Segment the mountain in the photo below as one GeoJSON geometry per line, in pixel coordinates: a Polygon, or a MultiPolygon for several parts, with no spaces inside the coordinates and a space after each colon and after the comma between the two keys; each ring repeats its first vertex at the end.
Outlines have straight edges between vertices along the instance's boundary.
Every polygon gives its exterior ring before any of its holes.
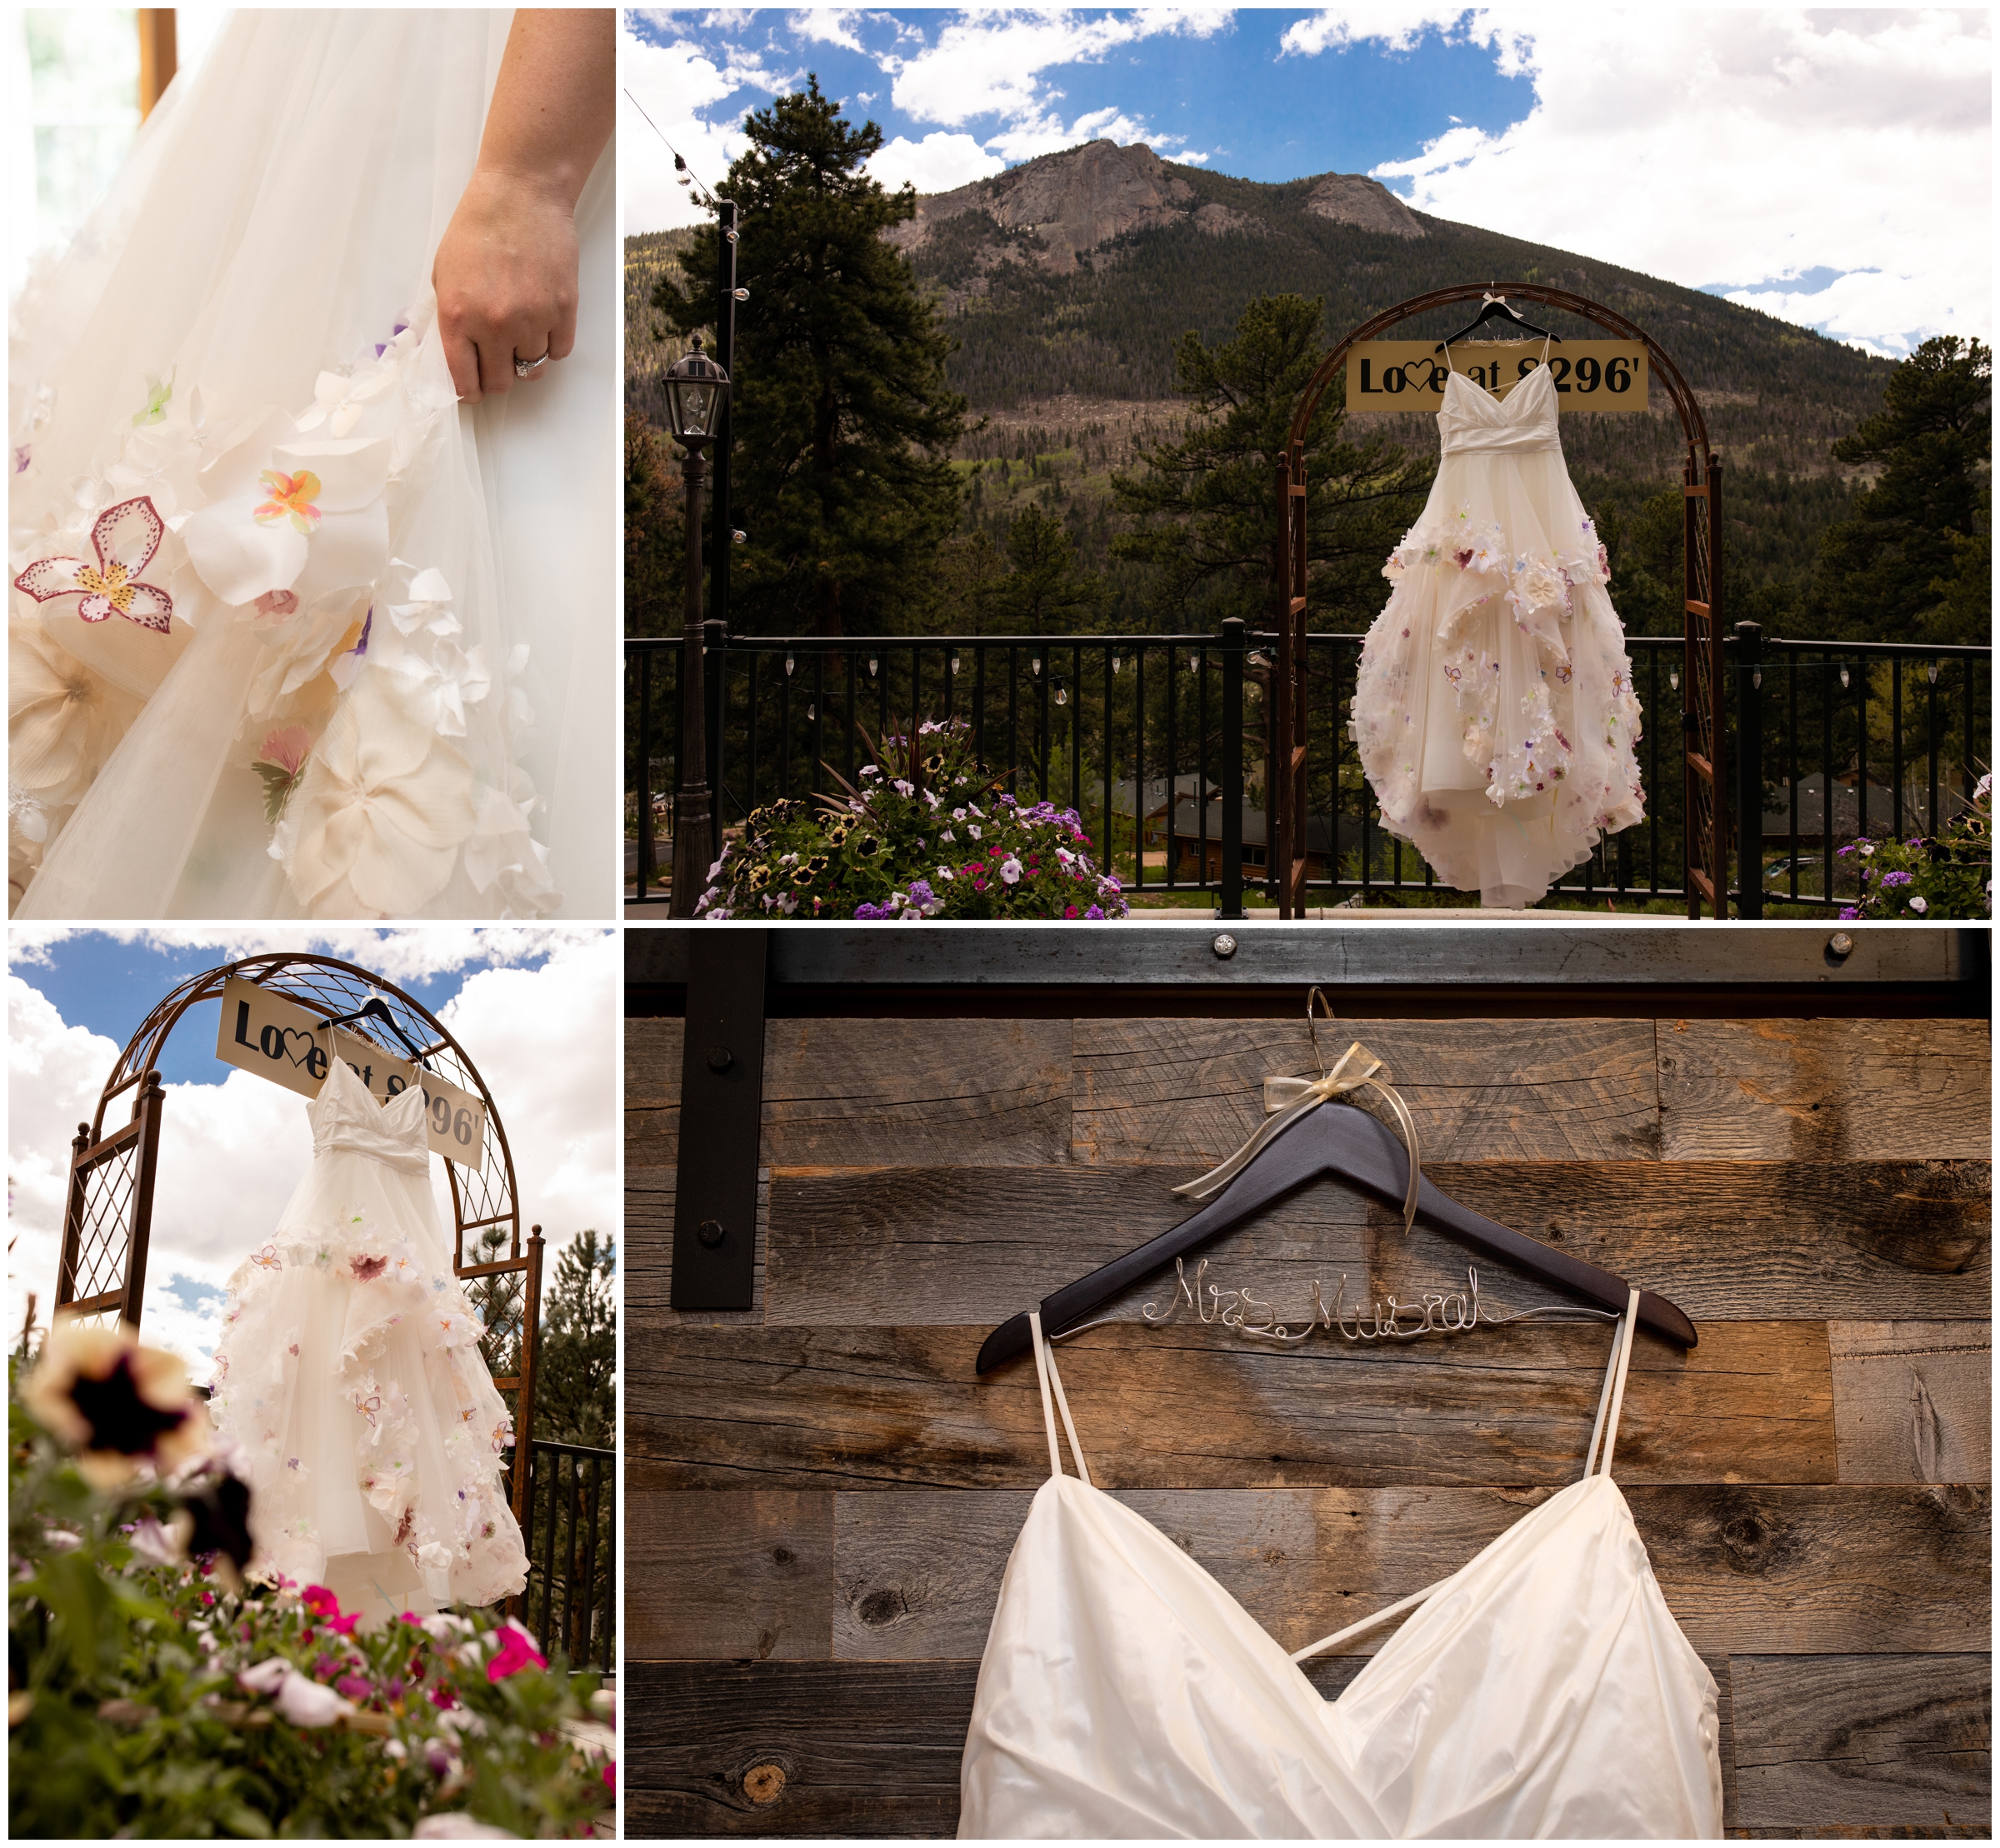
{"type": "MultiPolygon", "coordinates": [[[[1188,414],[1174,388],[1172,348],[1190,329],[1212,342],[1228,334],[1253,296],[1284,292],[1323,298],[1327,344],[1394,302],[1450,283],[1504,280],[1553,283],[1606,304],[1646,328],[1673,358],[1701,401],[1712,444],[1723,455],[1733,557],[1759,582],[1803,580],[1826,523],[1845,512],[1852,474],[1832,462],[1829,445],[1879,408],[1892,363],[1750,308],[1586,256],[1417,212],[1368,177],[1328,172],[1274,184],[1246,180],[1162,160],[1147,147],[1100,141],[1042,157],[952,192],[917,197],[917,216],[889,233],[940,303],[959,346],[950,371],[983,422],[959,447],[966,461],[1033,464],[1025,479],[983,477],[977,522],[998,538],[1023,491],[1044,502],[1075,495],[1072,521],[1087,558],[1101,562],[1110,530],[1102,517],[1109,468],[1130,465],[1137,447],[1172,434],[1188,414]]],[[[1678,483],[1684,438],[1663,389],[1654,389],[1651,415],[1565,418],[1564,449],[1587,505],[1632,507],[1678,483]]],[[[657,377],[671,356],[650,339],[644,302],[653,279],[686,246],[684,232],[628,239],[628,399],[636,411],[662,422],[657,377]]],[[[1414,453],[1435,454],[1436,426],[1428,416],[1369,420],[1414,453]]],[[[1437,337],[1458,330],[1472,312],[1462,303],[1400,325],[1395,337],[1437,337]]],[[[1527,317],[1571,338],[1602,335],[1591,324],[1538,307],[1527,317]]]]}

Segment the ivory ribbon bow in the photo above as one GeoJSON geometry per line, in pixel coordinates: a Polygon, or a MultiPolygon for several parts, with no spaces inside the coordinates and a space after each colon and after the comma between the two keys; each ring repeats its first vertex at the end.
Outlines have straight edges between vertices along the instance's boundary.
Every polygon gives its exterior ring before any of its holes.
{"type": "Polygon", "coordinates": [[[1265,1121],[1237,1152],[1208,1173],[1171,1191],[1203,1204],[1221,1192],[1276,1136],[1320,1104],[1364,1087],[1376,1089],[1390,1106],[1409,1156],[1409,1180],[1402,1211],[1405,1234],[1414,1226],[1420,1174],[1418,1135],[1411,1113],[1391,1083],[1391,1075],[1379,1060],[1357,1040],[1321,1077],[1271,1076],[1263,1081],[1265,1121]]]}

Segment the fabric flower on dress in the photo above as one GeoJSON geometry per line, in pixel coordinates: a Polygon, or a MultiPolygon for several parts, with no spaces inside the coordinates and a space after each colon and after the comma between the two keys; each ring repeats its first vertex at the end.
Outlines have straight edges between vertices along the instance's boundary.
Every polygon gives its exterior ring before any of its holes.
{"type": "Polygon", "coordinates": [[[60,555],[35,561],[14,578],[14,585],[41,603],[74,594],[81,598],[77,612],[84,622],[102,622],[114,614],[163,635],[170,632],[172,600],[162,587],[139,581],[139,575],[151,563],[166,532],[165,525],[150,498],[142,496],[108,507],[96,520],[90,533],[96,563],[60,555]]]}
{"type": "Polygon", "coordinates": [[[60,646],[38,620],[10,623],[8,639],[9,784],[34,794],[43,805],[59,806],[74,799],[94,777],[110,750],[114,734],[136,710],[137,702],[97,675],[60,646]]]}
{"type": "Polygon", "coordinates": [[[252,766],[265,785],[265,821],[273,824],[278,820],[298,780],[312,746],[312,736],[302,725],[272,729],[266,737],[258,758],[252,766]]]}
{"type": "Polygon", "coordinates": [[[389,559],[385,495],[391,467],[390,444],[385,438],[306,437],[288,415],[274,411],[233,431],[218,455],[200,470],[199,484],[209,502],[188,516],[181,528],[192,564],[210,591],[225,605],[241,607],[274,591],[290,591],[308,603],[338,589],[372,586],[389,559]]]}
{"type": "Polygon", "coordinates": [[[296,831],[287,869],[294,892],[308,907],[345,916],[358,909],[381,916],[408,916],[442,891],[450,878],[458,847],[477,821],[471,767],[462,756],[405,712],[377,675],[370,674],[345,698],[323,735],[291,804],[296,831]]]}

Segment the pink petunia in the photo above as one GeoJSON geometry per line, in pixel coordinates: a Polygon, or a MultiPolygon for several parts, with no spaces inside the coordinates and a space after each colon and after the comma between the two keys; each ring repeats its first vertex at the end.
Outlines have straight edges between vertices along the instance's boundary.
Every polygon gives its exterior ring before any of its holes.
{"type": "Polygon", "coordinates": [[[548,1666],[547,1658],[538,1650],[527,1631],[511,1619],[499,1631],[500,1646],[487,1666],[488,1681],[495,1683],[532,1665],[542,1669],[548,1666]]]}

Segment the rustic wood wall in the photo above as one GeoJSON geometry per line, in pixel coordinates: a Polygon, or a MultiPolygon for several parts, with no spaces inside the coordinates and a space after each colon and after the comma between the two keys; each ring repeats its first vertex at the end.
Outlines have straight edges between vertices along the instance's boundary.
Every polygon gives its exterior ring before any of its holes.
{"type": "MultiPolygon", "coordinates": [[[[990,1326],[1185,1215],[1168,1189],[1234,1147],[1254,1123],[1262,1077],[1312,1068],[1303,1025],[1264,1019],[820,1020],[773,1019],[767,1027],[758,1301],[746,1313],[678,1317],[668,1306],[681,1023],[628,1021],[628,1831],[632,1835],[950,1835],[956,1825],[959,1756],[999,1574],[1048,1461],[1032,1363],[976,1381],[972,1356],[990,1326]]],[[[1428,1174],[1467,1204],[1670,1295],[1698,1321],[1702,1341],[1686,1355],[1642,1333],[1636,1346],[1616,1466],[1670,1606],[1722,1687],[1728,1827],[1739,1835],[1985,1835],[1990,1821],[1990,1046],[1984,1021],[1633,1019],[1363,1021],[1354,1029],[1388,1061],[1418,1121],[1428,1174]]],[[[1609,1342],[1603,1326],[1525,1326],[1396,1348],[1355,1348],[1329,1336],[1278,1352],[1209,1329],[1102,1328],[1064,1346],[1062,1371],[1093,1475],[1190,1549],[1287,1647],[1296,1647],[1442,1575],[1580,1469],[1609,1342]]],[[[1314,1276],[1409,1295],[1463,1275],[1459,1246],[1324,1183],[1214,1246],[1216,1273],[1302,1302],[1314,1276]]],[[[1310,1671],[1330,1696],[1351,1681],[1382,1631],[1310,1671]]],[[[1482,1287],[1512,1307],[1549,1297],[1489,1265],[1482,1287]]]]}

